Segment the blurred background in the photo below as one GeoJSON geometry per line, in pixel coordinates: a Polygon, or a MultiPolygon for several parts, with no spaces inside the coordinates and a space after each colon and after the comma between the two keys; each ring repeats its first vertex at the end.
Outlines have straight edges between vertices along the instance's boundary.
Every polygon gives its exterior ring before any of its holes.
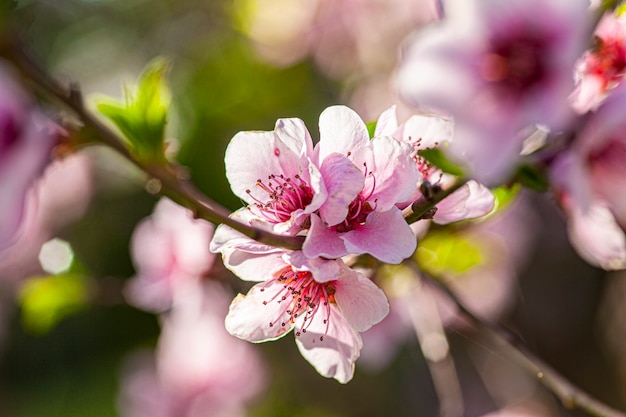
{"type": "MultiPolygon", "coordinates": [[[[167,136],[179,162],[188,168],[193,182],[208,195],[233,211],[241,206],[225,179],[223,155],[230,138],[240,130],[272,130],[278,117],[300,117],[315,139],[319,114],[330,104],[349,104],[368,122],[395,103],[402,121],[410,114],[390,87],[402,39],[439,16],[436,3],[426,0],[201,0],[27,0],[10,2],[13,11],[7,23],[18,29],[48,70],[62,81],[77,81],[89,101],[96,94],[121,97],[123,85],[132,85],[150,59],[164,55],[174,63],[169,76],[173,97],[167,136]]],[[[135,225],[151,213],[158,198],[146,192],[140,173],[108,150],[94,147],[77,152],[51,167],[41,182],[40,210],[29,218],[21,244],[0,255],[0,417],[141,416],[124,410],[122,397],[131,357],[155,349],[162,324],[159,316],[129,306],[122,294],[125,283],[137,273],[128,250],[135,225]],[[59,267],[45,262],[51,259],[67,263],[53,281],[45,277],[59,267]]],[[[626,277],[591,268],[570,249],[562,216],[550,196],[523,191],[502,215],[457,231],[470,241],[484,240],[484,268],[460,272],[452,285],[475,310],[488,319],[504,322],[535,352],[580,387],[617,408],[626,409],[626,277]]],[[[323,378],[300,356],[290,335],[276,342],[251,346],[264,364],[262,388],[246,402],[247,415],[258,417],[438,416],[441,392],[430,377],[439,371],[422,351],[413,326],[394,315],[364,336],[365,346],[353,380],[345,386],[323,378]]],[[[559,401],[443,306],[436,316],[445,326],[463,407],[459,415],[585,415],[559,407],[559,401]]],[[[387,278],[402,271],[388,271],[380,278],[394,306],[408,302],[405,294],[387,278]]],[[[219,278],[231,295],[248,287],[222,269],[219,278]]],[[[415,308],[428,304],[409,297],[415,308]]]]}

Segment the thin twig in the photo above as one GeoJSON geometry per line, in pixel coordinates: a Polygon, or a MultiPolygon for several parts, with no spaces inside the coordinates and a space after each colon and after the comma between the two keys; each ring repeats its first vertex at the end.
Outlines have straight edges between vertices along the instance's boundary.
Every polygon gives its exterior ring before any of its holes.
{"type": "Polygon", "coordinates": [[[85,126],[91,130],[98,141],[114,149],[125,158],[147,173],[149,177],[157,179],[160,184],[160,192],[180,204],[190,209],[195,216],[216,224],[225,224],[253,239],[266,244],[296,250],[302,247],[303,238],[299,237],[278,235],[237,221],[229,217],[230,212],[225,208],[212,200],[200,191],[190,182],[179,175],[180,170],[174,165],[169,163],[161,164],[150,164],[136,158],[128,149],[121,138],[114,132],[91,114],[85,107],[79,89],[74,84],[67,88],[49,75],[16,38],[9,36],[1,40],[0,53],[11,60],[21,71],[23,75],[32,81],[40,90],[62,102],[66,107],[72,110],[85,126]]]}
{"type": "Polygon", "coordinates": [[[570,409],[577,408],[597,417],[626,417],[626,413],[611,407],[607,405],[583,391],[534,354],[527,349],[515,335],[502,326],[490,322],[479,317],[466,307],[460,299],[445,285],[439,281],[422,273],[422,276],[429,278],[430,282],[442,291],[455,303],[461,314],[467,318],[491,343],[499,348],[508,358],[531,374],[554,394],[562,402],[563,406],[570,409]]]}
{"type": "Polygon", "coordinates": [[[420,198],[404,209],[402,213],[406,221],[410,224],[425,218],[432,217],[433,209],[435,209],[437,204],[466,184],[468,180],[466,179],[460,179],[450,187],[444,190],[439,188],[433,190],[432,186],[428,186],[431,192],[423,193],[425,195],[420,198]]]}

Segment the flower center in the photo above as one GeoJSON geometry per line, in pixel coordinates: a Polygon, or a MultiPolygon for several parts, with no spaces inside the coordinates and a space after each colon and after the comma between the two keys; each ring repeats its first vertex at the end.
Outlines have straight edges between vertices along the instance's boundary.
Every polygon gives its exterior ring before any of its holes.
{"type": "Polygon", "coordinates": [[[17,143],[18,139],[21,134],[21,128],[18,123],[12,115],[4,115],[0,120],[0,156],[6,153],[17,143]]]}
{"type": "Polygon", "coordinates": [[[494,84],[504,92],[515,97],[521,97],[525,91],[537,86],[546,76],[547,72],[545,60],[546,50],[546,39],[538,34],[531,31],[522,31],[521,33],[506,37],[498,37],[492,40],[490,51],[483,57],[482,68],[482,74],[485,80],[494,84]]]}
{"type": "MultiPolygon", "coordinates": [[[[251,190],[245,190],[255,201],[254,205],[269,222],[276,223],[280,223],[285,222],[291,219],[292,213],[299,209],[303,209],[310,204],[313,198],[313,190],[301,179],[299,175],[295,175],[294,180],[281,174],[277,176],[272,174],[268,176],[266,181],[258,179],[255,185],[268,195],[267,201],[262,201],[251,195],[251,190]]],[[[301,226],[306,229],[306,224],[301,226]]]]}
{"type": "Polygon", "coordinates": [[[589,73],[597,76],[602,79],[604,89],[608,88],[611,84],[618,82],[623,78],[626,67],[626,50],[621,42],[615,39],[610,39],[604,40],[596,36],[592,56],[588,61],[589,69],[589,73]]]}
{"type": "Polygon", "coordinates": [[[344,221],[334,226],[335,231],[339,233],[343,233],[351,231],[364,224],[368,215],[376,209],[376,200],[374,200],[372,204],[368,201],[373,194],[376,186],[376,180],[372,171],[368,171],[366,162],[364,164],[365,169],[364,174],[366,178],[366,184],[368,177],[372,179],[368,192],[364,190],[350,203],[346,217],[344,221]]]}
{"type": "Polygon", "coordinates": [[[282,284],[282,290],[278,292],[269,300],[263,301],[264,305],[274,302],[283,305],[278,318],[269,323],[270,328],[278,325],[285,327],[289,324],[294,324],[297,317],[304,314],[304,318],[300,327],[295,329],[296,337],[306,332],[316,314],[323,314],[323,323],[327,326],[324,335],[320,336],[320,341],[327,333],[330,321],[330,304],[335,302],[335,289],[333,282],[319,283],[315,281],[312,274],[307,271],[293,271],[292,266],[287,266],[276,273],[273,280],[268,281],[268,285],[277,282],[282,284]]]}

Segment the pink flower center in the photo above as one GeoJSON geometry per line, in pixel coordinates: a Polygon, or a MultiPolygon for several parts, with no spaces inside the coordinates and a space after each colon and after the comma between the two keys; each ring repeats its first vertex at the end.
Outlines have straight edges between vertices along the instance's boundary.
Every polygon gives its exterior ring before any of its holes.
{"type": "Polygon", "coordinates": [[[594,48],[592,54],[587,61],[588,67],[588,73],[592,74],[601,78],[603,82],[602,88],[607,89],[610,85],[618,82],[623,78],[626,67],[626,50],[622,42],[617,39],[603,39],[596,36],[594,48]]]}
{"type": "Polygon", "coordinates": [[[17,143],[18,139],[21,134],[21,127],[16,119],[10,114],[4,114],[0,119],[0,156],[5,154],[17,143]]]}
{"type": "Polygon", "coordinates": [[[344,221],[334,226],[335,231],[339,233],[344,233],[355,229],[364,224],[368,215],[376,209],[376,200],[374,200],[372,204],[368,201],[373,194],[376,186],[376,180],[372,171],[368,171],[366,162],[364,165],[365,169],[364,174],[366,178],[372,178],[372,181],[369,192],[362,191],[349,205],[348,212],[344,221]]]}
{"type": "MultiPolygon", "coordinates": [[[[268,201],[262,201],[251,195],[251,190],[245,190],[256,201],[255,205],[266,219],[273,223],[281,223],[290,220],[293,213],[298,210],[306,208],[311,202],[313,198],[313,190],[301,179],[299,175],[295,175],[294,180],[281,174],[277,176],[272,174],[268,176],[267,181],[258,179],[255,185],[268,195],[268,201]]],[[[303,229],[308,226],[302,225],[303,229]]]]}
{"type": "Polygon", "coordinates": [[[498,36],[492,39],[490,51],[484,55],[481,67],[483,77],[487,81],[493,83],[505,94],[518,98],[530,89],[535,87],[548,75],[545,60],[547,39],[539,34],[526,30],[521,30],[507,37],[498,36]]]}
{"type": "Polygon", "coordinates": [[[268,281],[268,285],[275,282],[282,284],[282,290],[278,292],[269,300],[263,301],[264,305],[275,302],[283,306],[277,319],[269,323],[270,328],[279,325],[283,327],[294,324],[297,317],[304,314],[304,318],[300,328],[295,329],[296,336],[306,333],[315,315],[320,314],[324,317],[323,322],[326,326],[325,334],[319,337],[321,341],[327,333],[330,321],[330,304],[334,302],[335,287],[332,281],[324,283],[317,283],[309,271],[293,271],[292,266],[287,266],[276,273],[273,280],[268,281]]]}
{"type": "Polygon", "coordinates": [[[589,155],[588,160],[589,165],[594,168],[607,168],[611,170],[626,171],[626,142],[619,139],[613,139],[608,141],[606,146],[589,155]]]}

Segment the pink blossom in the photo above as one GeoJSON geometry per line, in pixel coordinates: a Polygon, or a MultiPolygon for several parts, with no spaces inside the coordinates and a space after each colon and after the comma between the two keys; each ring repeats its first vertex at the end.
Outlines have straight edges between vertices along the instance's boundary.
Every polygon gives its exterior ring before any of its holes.
{"type": "Polygon", "coordinates": [[[308,131],[300,119],[280,119],[273,132],[241,132],[234,137],[226,152],[226,173],[234,193],[249,204],[248,209],[257,219],[251,218],[252,223],[266,222],[278,233],[307,234],[303,249],[307,257],[337,258],[350,253],[368,253],[385,262],[398,263],[412,254],[416,246],[415,238],[395,204],[409,199],[415,188],[419,177],[412,157],[413,148],[390,137],[381,136],[370,140],[365,124],[355,112],[344,106],[332,106],[320,115],[320,140],[314,149],[308,131]]]}
{"type": "MultiPolygon", "coordinates": [[[[375,136],[384,135],[390,135],[400,141],[412,145],[414,149],[413,158],[421,178],[412,196],[406,204],[400,204],[400,208],[407,205],[423,196],[420,187],[426,182],[430,187],[445,189],[453,185],[456,180],[455,176],[445,173],[419,155],[417,151],[447,147],[453,140],[453,132],[454,128],[452,119],[436,114],[417,114],[412,116],[400,126],[398,124],[394,105],[380,115],[376,127],[375,136]]],[[[466,219],[481,217],[492,210],[494,203],[494,197],[488,188],[475,181],[470,181],[443,200],[437,206],[437,210],[433,218],[436,223],[445,224],[466,219]]]]}
{"type": "Polygon", "coordinates": [[[389,66],[395,58],[396,46],[412,29],[438,18],[439,12],[436,0],[252,0],[246,3],[253,10],[247,33],[262,57],[272,63],[279,65],[290,65],[308,55],[312,56],[317,65],[327,74],[336,78],[343,78],[358,71],[371,72],[389,66]]]}
{"type": "Polygon", "coordinates": [[[568,97],[573,89],[572,68],[585,45],[584,40],[591,17],[586,0],[518,0],[503,2],[496,0],[472,0],[465,2],[448,3],[460,9],[446,9],[446,17],[441,25],[432,25],[415,37],[405,50],[397,81],[401,94],[414,106],[434,108],[448,112],[455,119],[455,138],[448,150],[470,168],[475,179],[489,186],[502,183],[512,172],[526,136],[522,131],[535,124],[544,125],[552,129],[562,129],[572,116],[569,108],[568,97]]]}
{"type": "Polygon", "coordinates": [[[594,265],[607,269],[622,269],[626,267],[626,239],[623,229],[626,224],[626,133],[626,122],[623,117],[623,110],[626,103],[626,86],[620,85],[613,90],[596,112],[591,114],[575,141],[569,149],[561,154],[551,167],[551,182],[569,219],[568,228],[571,242],[580,255],[594,265]]]}
{"type": "Polygon", "coordinates": [[[28,191],[50,161],[52,148],[57,143],[61,129],[39,112],[27,95],[16,82],[11,69],[0,62],[0,201],[2,201],[0,216],[0,249],[13,243],[24,214],[25,197],[28,191]]]}
{"type": "Polygon", "coordinates": [[[596,109],[606,96],[622,79],[626,70],[626,20],[623,16],[618,17],[614,14],[606,13],[600,21],[594,33],[595,37],[595,46],[581,57],[576,65],[576,74],[577,86],[571,98],[573,107],[577,112],[582,113],[596,109]]]}
{"type": "Polygon", "coordinates": [[[340,260],[309,259],[300,251],[286,251],[270,247],[264,247],[246,238],[229,228],[219,226],[211,249],[222,253],[225,265],[243,280],[257,282],[245,296],[240,294],[233,300],[226,321],[226,328],[232,334],[244,340],[255,342],[261,342],[279,339],[293,329],[298,348],[303,356],[322,376],[334,378],[343,384],[352,380],[355,362],[363,345],[359,333],[366,330],[383,319],[389,311],[387,300],[383,292],[370,280],[360,273],[350,269],[340,260]],[[231,238],[239,234],[237,241],[231,238]]]}
{"type": "Polygon", "coordinates": [[[163,311],[171,307],[174,295],[187,282],[200,280],[206,275],[213,264],[215,256],[209,250],[209,244],[213,234],[213,225],[202,220],[194,219],[190,211],[166,198],[162,198],[155,207],[152,215],[140,223],[136,228],[131,241],[131,254],[137,270],[137,275],[126,285],[125,294],[130,303],[145,310],[156,312],[163,311]]]}
{"type": "Polygon", "coordinates": [[[173,308],[164,318],[155,358],[145,355],[136,358],[128,364],[118,404],[123,417],[230,417],[245,416],[246,403],[262,392],[265,380],[265,370],[259,358],[249,345],[229,335],[224,329],[223,318],[228,308],[229,294],[216,282],[207,283],[195,282],[186,284],[186,291],[177,293],[173,308]]]}

